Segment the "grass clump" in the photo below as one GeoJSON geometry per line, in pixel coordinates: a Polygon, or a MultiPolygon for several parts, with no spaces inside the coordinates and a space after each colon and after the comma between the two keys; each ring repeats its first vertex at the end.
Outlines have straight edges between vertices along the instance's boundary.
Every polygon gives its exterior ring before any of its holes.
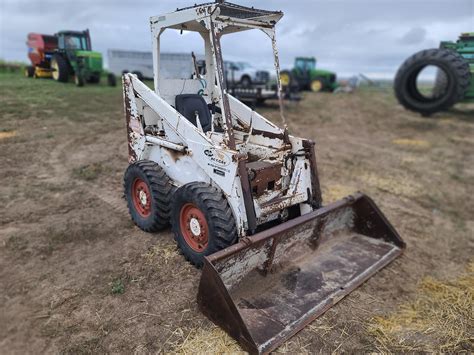
{"type": "Polygon", "coordinates": [[[111,285],[111,290],[112,294],[123,294],[125,291],[125,287],[123,282],[121,279],[117,279],[113,281],[111,285]]]}
{"type": "Polygon", "coordinates": [[[430,278],[424,279],[419,287],[419,291],[414,302],[402,305],[399,311],[386,317],[377,317],[372,319],[369,330],[375,337],[382,351],[405,351],[444,352],[474,351],[474,261],[469,266],[467,272],[456,280],[444,282],[430,278]]]}
{"type": "Polygon", "coordinates": [[[99,176],[100,174],[104,172],[104,167],[99,163],[95,163],[87,165],[75,169],[73,170],[73,174],[76,178],[87,181],[91,181],[96,180],[99,176]]]}
{"type": "Polygon", "coordinates": [[[175,347],[174,352],[186,354],[246,354],[235,341],[226,333],[221,329],[215,326],[211,326],[209,329],[200,328],[192,330],[182,342],[175,347]]]}

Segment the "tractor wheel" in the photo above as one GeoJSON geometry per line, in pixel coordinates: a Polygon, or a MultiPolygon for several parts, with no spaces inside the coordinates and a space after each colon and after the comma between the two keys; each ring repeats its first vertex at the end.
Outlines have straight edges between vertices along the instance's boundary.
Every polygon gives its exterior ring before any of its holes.
{"type": "Polygon", "coordinates": [[[398,71],[395,80],[394,88],[398,101],[407,109],[420,113],[425,116],[448,109],[464,97],[469,86],[470,82],[470,74],[469,65],[467,61],[457,53],[446,49],[432,49],[419,52],[406,60],[398,71]],[[425,68],[431,66],[438,68],[438,82],[432,91],[431,95],[423,94],[419,89],[417,85],[417,80],[419,75],[425,68]]]}
{"type": "Polygon", "coordinates": [[[281,72],[280,77],[281,84],[283,88],[287,88],[290,87],[293,81],[293,78],[291,72],[285,70],[281,72]]]}
{"type": "Polygon", "coordinates": [[[100,74],[96,74],[98,75],[91,75],[89,79],[87,81],[88,83],[95,84],[99,84],[101,80],[101,78],[100,74]]]}
{"type": "Polygon", "coordinates": [[[237,241],[238,237],[236,225],[231,209],[223,193],[218,189],[206,183],[200,182],[194,182],[185,185],[178,189],[174,195],[171,210],[171,225],[179,248],[187,260],[197,267],[202,267],[205,256],[209,255],[232,245],[237,241]]]}
{"type": "Polygon", "coordinates": [[[117,84],[116,77],[113,73],[109,73],[107,76],[107,82],[109,86],[115,87],[117,84]]]}
{"type": "Polygon", "coordinates": [[[144,160],[130,165],[124,174],[124,190],[130,215],[134,223],[141,229],[147,232],[156,232],[166,228],[169,224],[171,197],[174,189],[169,178],[159,165],[151,161],[144,160]]]}
{"type": "Polygon", "coordinates": [[[324,90],[325,89],[324,80],[321,78],[317,78],[313,80],[312,81],[310,84],[310,88],[312,92],[320,92],[324,90]]]}
{"type": "Polygon", "coordinates": [[[26,66],[24,71],[25,77],[26,77],[30,78],[34,76],[35,72],[35,68],[32,66],[26,66]]]}
{"type": "Polygon", "coordinates": [[[67,82],[69,78],[69,70],[67,62],[63,57],[59,55],[55,55],[52,59],[51,62],[52,76],[55,81],[63,82],[67,82]]]}
{"type": "Polygon", "coordinates": [[[76,73],[75,78],[74,76],[75,85],[78,87],[83,87],[84,85],[84,80],[83,76],[79,73],[76,73]]]}

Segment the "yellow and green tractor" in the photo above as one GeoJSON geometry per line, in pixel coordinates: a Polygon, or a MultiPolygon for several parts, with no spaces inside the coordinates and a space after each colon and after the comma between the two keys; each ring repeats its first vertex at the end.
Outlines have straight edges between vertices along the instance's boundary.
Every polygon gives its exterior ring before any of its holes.
{"type": "MultiPolygon", "coordinates": [[[[28,34],[28,56],[32,64],[24,69],[27,77],[43,78],[42,77],[52,78],[59,82],[68,82],[72,77],[77,86],[82,86],[86,83],[96,84],[100,82],[102,74],[104,74],[102,54],[92,50],[90,35],[89,30],[83,31],[61,31],[53,36],[34,33],[28,34]]],[[[109,86],[116,86],[116,80],[114,75],[108,73],[107,78],[109,86]]]]}
{"type": "Polygon", "coordinates": [[[316,68],[317,59],[313,57],[297,57],[295,60],[294,68],[290,70],[284,70],[281,74],[281,80],[283,88],[290,89],[295,91],[308,90],[315,92],[319,92],[323,91],[332,92],[338,87],[336,74],[330,71],[316,68]]]}

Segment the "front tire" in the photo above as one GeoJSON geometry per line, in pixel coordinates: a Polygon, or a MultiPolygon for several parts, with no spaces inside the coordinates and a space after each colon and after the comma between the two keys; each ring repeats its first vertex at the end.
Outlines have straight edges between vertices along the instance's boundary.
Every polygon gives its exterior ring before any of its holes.
{"type": "Polygon", "coordinates": [[[179,248],[187,260],[194,265],[199,268],[203,265],[204,257],[226,248],[234,244],[238,238],[236,224],[230,207],[222,191],[206,183],[200,182],[194,182],[182,186],[176,192],[173,198],[171,214],[171,225],[179,248]]]}
{"type": "Polygon", "coordinates": [[[124,188],[129,212],[133,221],[138,227],[146,232],[156,232],[165,229],[169,224],[171,198],[173,191],[173,187],[170,179],[159,165],[151,161],[144,160],[130,165],[126,171],[124,177],[124,188]]]}
{"type": "Polygon", "coordinates": [[[310,85],[310,88],[312,92],[320,92],[324,90],[325,89],[324,80],[321,78],[317,78],[313,80],[310,85]]]}

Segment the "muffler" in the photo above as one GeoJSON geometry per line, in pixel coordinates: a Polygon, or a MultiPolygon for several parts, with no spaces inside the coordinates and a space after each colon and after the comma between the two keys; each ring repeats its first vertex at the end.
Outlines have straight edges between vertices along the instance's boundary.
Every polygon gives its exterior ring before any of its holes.
{"type": "Polygon", "coordinates": [[[251,353],[269,353],[327,310],[402,253],[405,244],[398,234],[372,200],[363,194],[357,194],[249,237],[244,238],[238,243],[206,258],[198,291],[198,303],[201,310],[207,317],[239,342],[242,347],[251,353]]]}

